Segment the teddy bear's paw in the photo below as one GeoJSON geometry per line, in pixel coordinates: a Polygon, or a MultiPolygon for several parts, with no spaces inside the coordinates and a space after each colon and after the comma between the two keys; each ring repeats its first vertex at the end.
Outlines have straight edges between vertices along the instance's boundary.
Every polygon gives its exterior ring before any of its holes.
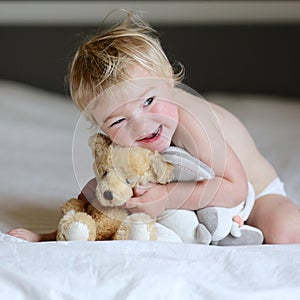
{"type": "Polygon", "coordinates": [[[210,232],[208,230],[204,225],[200,223],[197,227],[196,232],[196,238],[198,243],[203,244],[209,245],[210,244],[212,240],[212,236],[210,232]]]}
{"type": "Polygon", "coordinates": [[[89,230],[86,224],[80,222],[71,223],[64,233],[65,239],[67,241],[88,241],[89,237],[89,230]]]}
{"type": "Polygon", "coordinates": [[[223,239],[217,242],[213,242],[212,244],[220,246],[232,246],[253,245],[259,245],[263,243],[263,239],[264,239],[262,232],[258,229],[251,226],[245,225],[240,228],[241,236],[239,237],[235,237],[231,235],[229,235],[223,239]]]}
{"type": "Polygon", "coordinates": [[[57,240],[62,241],[85,241],[89,240],[92,241],[96,239],[96,225],[94,220],[90,216],[85,213],[79,212],[77,213],[73,211],[69,211],[60,221],[58,225],[57,236],[57,240]]]}
{"type": "Polygon", "coordinates": [[[149,216],[143,213],[134,213],[126,218],[119,227],[117,231],[114,236],[114,239],[119,240],[140,240],[144,241],[157,240],[157,229],[155,225],[155,220],[149,216]]]}

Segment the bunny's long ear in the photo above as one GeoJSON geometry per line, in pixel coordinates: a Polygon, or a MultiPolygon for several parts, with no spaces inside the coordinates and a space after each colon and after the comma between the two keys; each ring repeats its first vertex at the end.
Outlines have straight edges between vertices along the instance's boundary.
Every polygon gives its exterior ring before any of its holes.
{"type": "Polygon", "coordinates": [[[194,157],[186,151],[180,148],[171,146],[166,150],[162,153],[162,155],[166,161],[174,165],[175,181],[199,181],[207,179],[213,179],[215,176],[214,171],[208,166],[198,159],[194,157]]]}
{"type": "Polygon", "coordinates": [[[108,148],[112,143],[112,142],[108,136],[100,133],[96,133],[98,134],[95,134],[89,138],[89,147],[91,148],[94,158],[98,157],[102,154],[103,150],[108,148]]]}

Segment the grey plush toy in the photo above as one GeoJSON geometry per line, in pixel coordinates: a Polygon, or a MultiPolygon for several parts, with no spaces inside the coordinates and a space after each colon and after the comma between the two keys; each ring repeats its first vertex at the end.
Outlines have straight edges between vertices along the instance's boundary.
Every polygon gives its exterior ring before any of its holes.
{"type": "MultiPolygon", "coordinates": [[[[208,207],[201,209],[196,212],[179,210],[167,210],[156,220],[161,224],[171,229],[179,235],[184,242],[219,245],[221,246],[240,245],[254,245],[263,243],[263,234],[259,229],[243,224],[249,216],[254,204],[255,198],[255,194],[252,185],[248,182],[248,197],[240,204],[232,208],[216,207],[208,207]]],[[[163,155],[166,161],[172,163],[175,169],[175,181],[196,181],[215,178],[213,170],[187,152],[176,147],[170,147],[163,155]]]]}

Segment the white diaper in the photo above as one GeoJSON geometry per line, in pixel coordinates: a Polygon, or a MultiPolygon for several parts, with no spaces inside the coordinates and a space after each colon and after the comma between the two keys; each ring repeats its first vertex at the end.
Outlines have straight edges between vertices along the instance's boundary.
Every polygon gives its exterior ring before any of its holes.
{"type": "Polygon", "coordinates": [[[278,194],[284,196],[286,196],[287,195],[284,188],[284,183],[277,177],[268,185],[267,186],[262,192],[257,195],[256,195],[255,199],[257,199],[263,196],[271,194],[278,194]]]}

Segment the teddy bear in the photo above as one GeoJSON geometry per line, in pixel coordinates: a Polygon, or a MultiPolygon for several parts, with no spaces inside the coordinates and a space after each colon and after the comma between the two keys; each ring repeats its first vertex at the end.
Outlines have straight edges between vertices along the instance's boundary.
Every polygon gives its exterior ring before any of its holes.
{"type": "Polygon", "coordinates": [[[90,204],[82,200],[73,198],[67,201],[62,207],[63,216],[58,225],[57,240],[90,240],[128,239],[151,240],[160,240],[157,234],[165,240],[172,241],[181,241],[181,239],[170,229],[162,225],[157,226],[156,221],[149,216],[143,213],[139,213],[129,214],[127,210],[122,206],[133,196],[133,188],[139,185],[144,185],[150,182],[164,184],[172,181],[174,177],[174,169],[173,165],[165,161],[160,154],[141,147],[122,147],[114,143],[105,135],[98,133],[90,138],[89,145],[92,150],[94,161],[93,167],[97,182],[96,193],[96,198],[90,204]]]}
{"type": "MultiPolygon", "coordinates": [[[[250,188],[247,201],[232,209],[218,208],[219,207],[201,209],[196,213],[192,211],[178,209],[174,210],[167,210],[156,219],[142,213],[130,214],[121,206],[133,196],[133,188],[139,185],[144,185],[149,182],[163,184],[173,181],[189,181],[208,180],[214,178],[214,171],[184,150],[176,147],[170,147],[162,154],[138,147],[122,147],[115,144],[105,135],[99,133],[90,138],[89,144],[92,150],[94,159],[94,171],[97,181],[96,198],[92,201],[92,205],[78,199],[69,199],[62,208],[64,216],[60,221],[58,227],[57,240],[90,240],[125,239],[152,240],[223,245],[262,244],[262,234],[254,228],[233,221],[233,217],[243,213],[246,207],[251,212],[253,194],[250,188]]],[[[248,217],[244,214],[243,221],[248,217]]]]}

